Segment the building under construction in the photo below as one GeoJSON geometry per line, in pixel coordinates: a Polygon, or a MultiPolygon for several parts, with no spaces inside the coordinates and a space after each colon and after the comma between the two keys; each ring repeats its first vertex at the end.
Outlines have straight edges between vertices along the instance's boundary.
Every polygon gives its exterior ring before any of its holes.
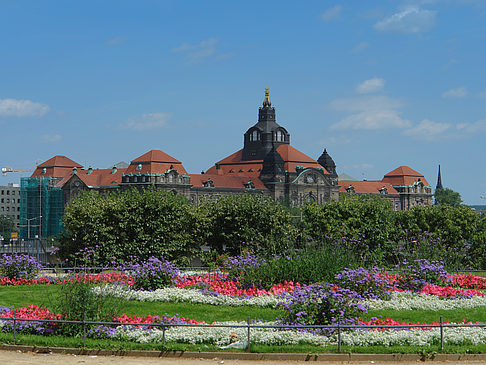
{"type": "Polygon", "coordinates": [[[64,176],[72,170],[73,166],[79,165],[64,156],[57,156],[39,165],[30,178],[21,178],[20,195],[20,234],[22,239],[41,238],[46,238],[52,236],[58,236],[62,229],[63,203],[63,193],[60,187],[55,186],[64,176]]]}

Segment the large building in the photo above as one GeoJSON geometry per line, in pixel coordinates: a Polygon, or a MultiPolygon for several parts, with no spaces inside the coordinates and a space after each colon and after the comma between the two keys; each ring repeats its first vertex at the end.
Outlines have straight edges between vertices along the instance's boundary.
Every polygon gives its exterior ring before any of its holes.
{"type": "Polygon", "coordinates": [[[0,216],[8,217],[13,223],[16,230],[20,229],[20,187],[18,184],[10,183],[6,186],[0,186],[0,216]]]}
{"type": "MultiPolygon", "coordinates": [[[[58,234],[63,207],[83,190],[96,190],[104,192],[129,188],[165,190],[185,196],[196,205],[204,198],[216,198],[226,195],[247,192],[259,194],[295,206],[310,202],[325,203],[347,193],[366,194],[378,194],[390,200],[397,210],[410,208],[415,205],[430,205],[432,195],[430,186],[422,175],[408,167],[402,166],[385,175],[381,181],[338,181],[336,165],[326,150],[315,160],[290,145],[291,134],[282,126],[277,123],[276,112],[270,101],[269,90],[267,86],[262,106],[258,109],[258,121],[243,134],[243,147],[215,164],[205,172],[198,174],[187,173],[181,161],[160,150],[152,150],[132,160],[128,167],[114,166],[110,169],[100,169],[86,168],[64,156],[56,156],[37,166],[31,177],[22,179],[22,197],[21,216],[26,220],[38,219],[39,233],[42,237],[58,234]]],[[[22,236],[30,234],[24,230],[22,236]]]]}

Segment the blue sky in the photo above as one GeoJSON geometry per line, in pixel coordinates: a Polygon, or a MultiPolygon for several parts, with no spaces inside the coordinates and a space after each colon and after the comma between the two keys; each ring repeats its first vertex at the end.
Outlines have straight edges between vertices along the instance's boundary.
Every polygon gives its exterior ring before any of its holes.
{"type": "MultiPolygon", "coordinates": [[[[82,165],[107,168],[120,161],[128,162],[151,149],[161,149],[181,161],[189,172],[198,173],[242,147],[244,132],[257,121],[258,107],[263,100],[265,86],[269,84],[271,101],[276,107],[277,121],[291,132],[291,144],[316,160],[325,146],[337,164],[338,173],[346,173],[357,178],[378,179],[400,165],[407,165],[424,174],[431,185],[435,187],[438,164],[441,164],[444,185],[460,192],[466,204],[484,204],[486,193],[485,143],[486,139],[486,0],[279,1],[40,1],[0,0],[0,167],[33,170],[36,160],[43,161],[57,154],[66,155],[82,165]]],[[[19,181],[22,174],[11,174],[0,179],[0,184],[19,181]]]]}

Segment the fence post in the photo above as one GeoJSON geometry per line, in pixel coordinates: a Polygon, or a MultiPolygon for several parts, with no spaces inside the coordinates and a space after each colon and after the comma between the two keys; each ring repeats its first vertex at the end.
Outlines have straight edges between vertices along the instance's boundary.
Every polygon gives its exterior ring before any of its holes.
{"type": "Polygon", "coordinates": [[[251,352],[251,348],[249,347],[251,347],[250,338],[250,317],[248,317],[247,322],[247,352],[251,352]]]}
{"type": "Polygon", "coordinates": [[[162,345],[165,346],[166,341],[165,336],[166,328],[164,325],[162,328],[163,333],[162,336],[162,345]]]}
{"type": "Polygon", "coordinates": [[[84,311],[83,320],[83,344],[85,348],[86,346],[86,310],[84,311]]]}
{"type": "Polygon", "coordinates": [[[443,316],[440,316],[440,342],[441,352],[445,351],[444,350],[444,341],[443,324],[443,316]]]}
{"type": "Polygon", "coordinates": [[[16,342],[16,311],[14,308],[13,323],[13,339],[15,345],[16,342]]]}
{"type": "Polygon", "coordinates": [[[340,320],[338,317],[338,351],[340,354],[341,350],[341,333],[340,320]]]}

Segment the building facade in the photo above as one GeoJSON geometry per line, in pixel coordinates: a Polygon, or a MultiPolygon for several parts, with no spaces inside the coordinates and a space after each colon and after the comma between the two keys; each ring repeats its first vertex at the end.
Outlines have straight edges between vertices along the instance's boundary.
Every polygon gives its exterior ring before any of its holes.
{"type": "MultiPolygon", "coordinates": [[[[30,178],[22,179],[21,218],[26,221],[38,218],[39,234],[43,236],[50,235],[60,228],[63,207],[83,190],[96,190],[102,192],[131,189],[151,189],[168,191],[185,196],[196,205],[203,199],[215,199],[226,195],[246,193],[259,194],[293,206],[299,206],[309,202],[321,204],[338,199],[340,194],[377,194],[391,200],[396,210],[407,209],[415,205],[430,205],[432,196],[431,189],[423,176],[405,165],[385,175],[381,181],[338,181],[335,162],[326,150],[315,160],[290,145],[291,134],[277,122],[275,107],[271,104],[268,86],[262,104],[258,110],[258,121],[243,134],[243,147],[216,163],[205,172],[193,174],[187,172],[181,161],[160,150],[152,150],[132,160],[127,167],[114,166],[110,169],[100,169],[86,168],[64,156],[56,156],[39,165],[30,178]]],[[[21,235],[26,236],[28,232],[23,231],[21,235]]]]}
{"type": "Polygon", "coordinates": [[[20,225],[20,188],[19,184],[10,183],[5,186],[0,186],[0,215],[8,218],[12,220],[15,229],[19,231],[20,225]]]}

